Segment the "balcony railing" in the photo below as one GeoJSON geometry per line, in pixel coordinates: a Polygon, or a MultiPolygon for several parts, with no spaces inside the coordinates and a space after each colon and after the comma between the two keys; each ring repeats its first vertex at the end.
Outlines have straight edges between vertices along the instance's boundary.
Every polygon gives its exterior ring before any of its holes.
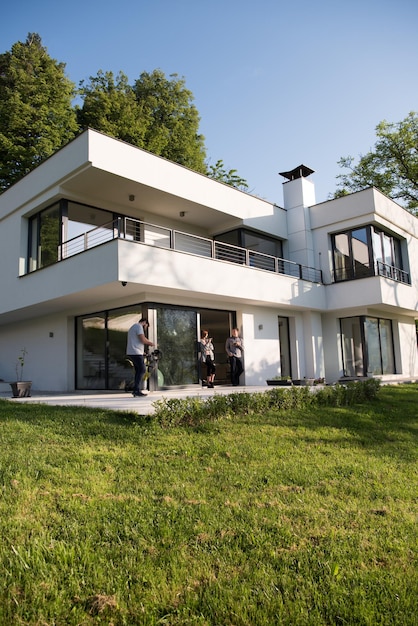
{"type": "Polygon", "coordinates": [[[378,261],[373,265],[366,265],[358,263],[353,267],[338,268],[338,269],[334,271],[334,282],[340,282],[375,276],[380,276],[388,278],[401,283],[410,284],[410,278],[408,273],[401,269],[379,261],[378,261]]]}
{"type": "Polygon", "coordinates": [[[402,283],[410,284],[410,278],[408,273],[401,269],[394,266],[389,265],[378,260],[376,265],[377,271],[378,276],[383,276],[402,283]]]}
{"type": "Polygon", "coordinates": [[[130,218],[120,217],[111,222],[95,228],[63,243],[60,247],[59,261],[85,251],[114,239],[123,239],[132,241],[142,244],[184,252],[198,256],[238,264],[285,275],[317,283],[322,283],[322,274],[320,270],[283,259],[226,243],[159,226],[130,218]]]}

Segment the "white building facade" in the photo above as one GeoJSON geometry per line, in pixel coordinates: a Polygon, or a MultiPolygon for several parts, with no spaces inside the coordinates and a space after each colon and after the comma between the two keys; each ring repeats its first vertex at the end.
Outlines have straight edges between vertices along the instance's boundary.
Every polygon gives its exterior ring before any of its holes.
{"type": "Polygon", "coordinates": [[[125,353],[127,328],[144,315],[150,322],[149,336],[163,353],[153,381],[154,388],[200,384],[203,377],[197,356],[200,330],[207,327],[215,342],[218,384],[230,383],[225,343],[232,327],[238,325],[245,344],[245,372],[240,381],[246,385],[264,385],[269,377],[325,378],[327,382],[372,376],[392,379],[418,376],[416,326],[418,295],[418,219],[374,188],[316,205],[310,168],[302,166],[283,174],[283,208],[240,191],[96,131],[87,130],[0,196],[1,275],[0,280],[0,380],[14,381],[16,360],[24,347],[27,351],[24,376],[37,391],[122,390],[132,375],[125,353]]]}

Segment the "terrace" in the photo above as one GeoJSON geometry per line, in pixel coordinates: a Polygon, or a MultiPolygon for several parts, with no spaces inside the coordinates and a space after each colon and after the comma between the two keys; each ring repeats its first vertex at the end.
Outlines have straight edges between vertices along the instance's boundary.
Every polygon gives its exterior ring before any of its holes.
{"type": "Polygon", "coordinates": [[[83,233],[64,242],[59,247],[58,261],[63,260],[91,249],[114,239],[128,240],[139,244],[178,251],[198,256],[241,265],[317,283],[322,283],[322,274],[320,270],[287,260],[200,236],[126,217],[119,217],[112,221],[83,233]]]}

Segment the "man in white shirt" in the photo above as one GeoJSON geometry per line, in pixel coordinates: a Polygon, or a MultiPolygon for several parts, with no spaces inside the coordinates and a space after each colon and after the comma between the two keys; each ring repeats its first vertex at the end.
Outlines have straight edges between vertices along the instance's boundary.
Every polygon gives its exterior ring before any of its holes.
{"type": "Polygon", "coordinates": [[[144,346],[154,346],[154,343],[145,337],[144,331],[149,328],[149,321],[145,318],[141,318],[139,321],[131,326],[128,332],[126,354],[134,365],[135,373],[133,395],[135,397],[148,395],[141,392],[143,378],[146,370],[144,360],[144,346]]]}

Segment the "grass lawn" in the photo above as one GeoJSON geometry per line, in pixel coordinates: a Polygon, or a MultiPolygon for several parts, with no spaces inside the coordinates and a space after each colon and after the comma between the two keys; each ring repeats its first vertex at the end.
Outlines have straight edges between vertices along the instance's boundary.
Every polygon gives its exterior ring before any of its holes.
{"type": "Polygon", "coordinates": [[[276,625],[390,625],[409,626],[418,625],[417,528],[417,439],[418,385],[382,387],[374,401],[347,407],[318,407],[233,417],[194,427],[162,428],[155,419],[95,409],[20,404],[16,401],[0,400],[0,626],[51,626],[105,624],[109,626],[162,625],[271,626],[276,625]]]}

